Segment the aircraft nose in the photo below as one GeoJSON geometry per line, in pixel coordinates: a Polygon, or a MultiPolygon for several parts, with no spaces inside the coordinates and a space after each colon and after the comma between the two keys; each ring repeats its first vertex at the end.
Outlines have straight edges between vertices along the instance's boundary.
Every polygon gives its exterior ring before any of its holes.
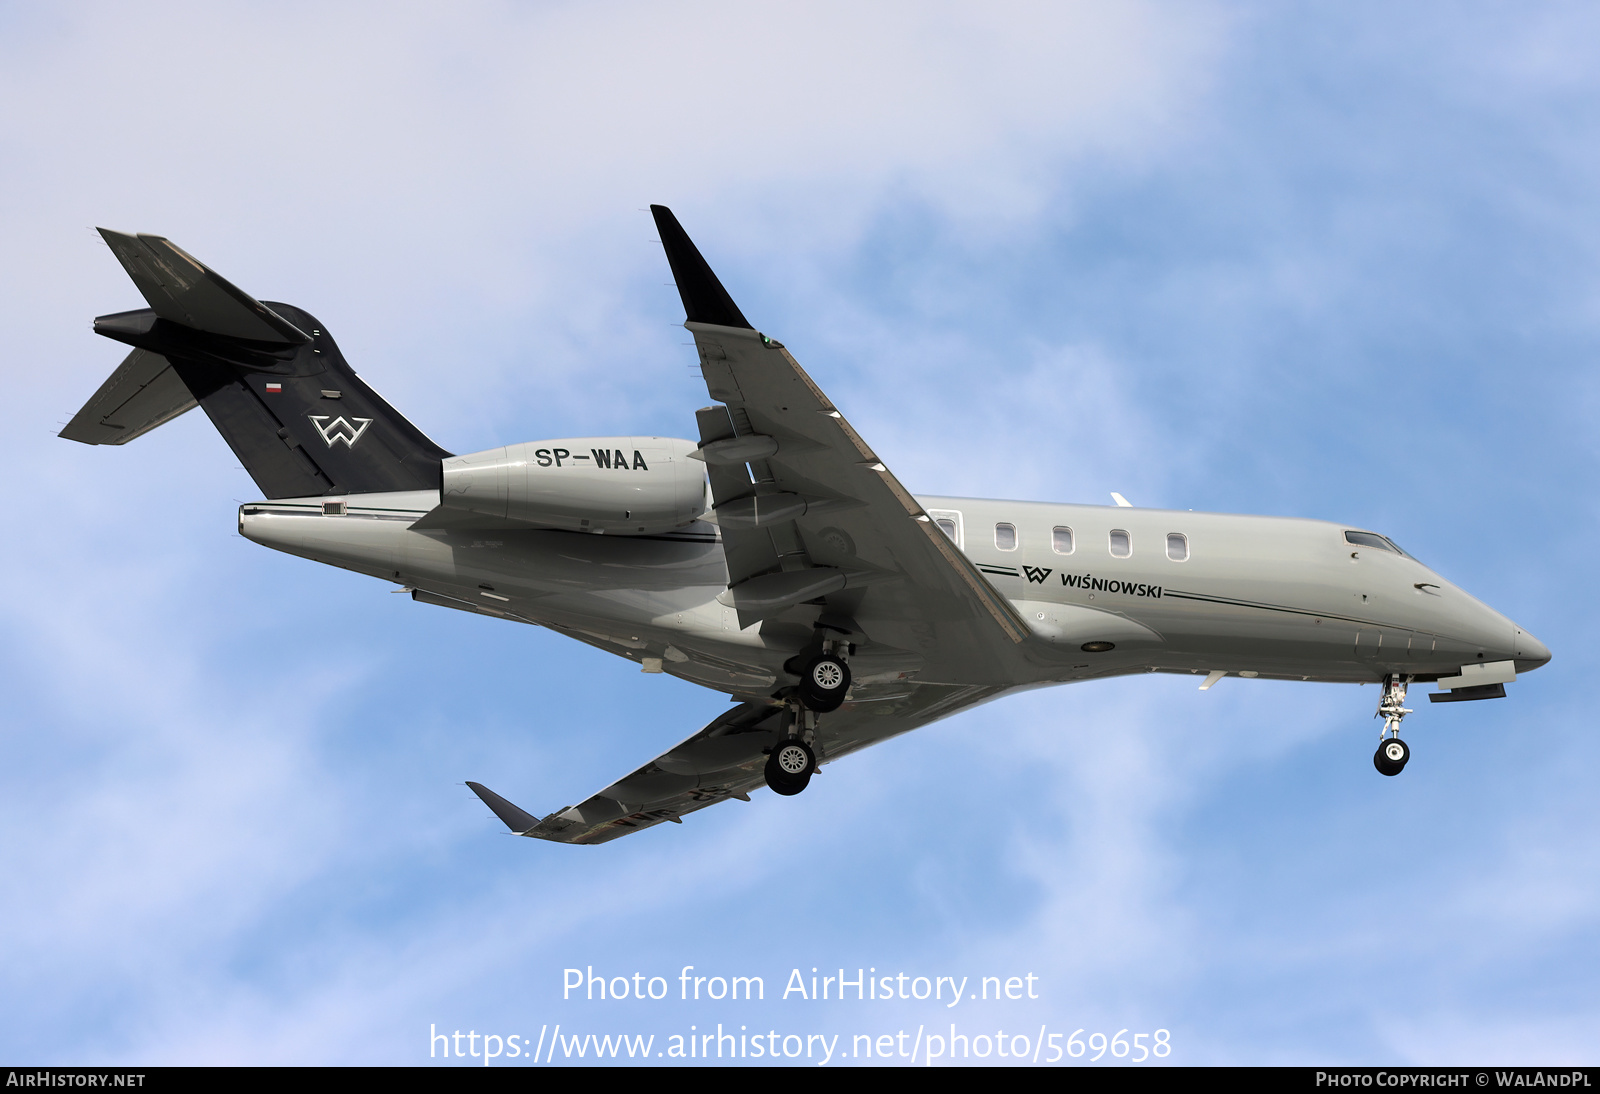
{"type": "Polygon", "coordinates": [[[1514,638],[1514,652],[1517,672],[1525,672],[1542,666],[1551,660],[1551,654],[1547,647],[1535,637],[1520,628],[1516,628],[1514,638]]]}

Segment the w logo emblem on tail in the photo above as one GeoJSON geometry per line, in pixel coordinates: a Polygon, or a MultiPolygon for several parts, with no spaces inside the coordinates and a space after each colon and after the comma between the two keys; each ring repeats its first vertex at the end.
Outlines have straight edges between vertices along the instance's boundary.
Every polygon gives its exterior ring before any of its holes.
{"type": "Polygon", "coordinates": [[[1052,571],[1050,568],[1042,568],[1024,565],[1022,568],[1028,580],[1033,583],[1043,583],[1052,571]]]}
{"type": "Polygon", "coordinates": [[[351,447],[359,440],[373,419],[356,417],[352,421],[342,416],[337,417],[313,415],[308,415],[324,441],[330,448],[340,441],[351,447]]]}

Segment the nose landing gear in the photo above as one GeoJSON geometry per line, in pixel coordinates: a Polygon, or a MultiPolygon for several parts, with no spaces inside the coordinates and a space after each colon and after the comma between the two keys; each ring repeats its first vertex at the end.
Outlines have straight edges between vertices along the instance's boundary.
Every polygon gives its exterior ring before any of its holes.
{"type": "Polygon", "coordinates": [[[1407,689],[1413,677],[1391,674],[1385,677],[1376,716],[1384,719],[1384,725],[1380,735],[1380,745],[1374,756],[1374,766],[1384,776],[1397,776],[1409,761],[1409,747],[1399,738],[1399,728],[1404,716],[1413,711],[1404,707],[1407,689]]]}

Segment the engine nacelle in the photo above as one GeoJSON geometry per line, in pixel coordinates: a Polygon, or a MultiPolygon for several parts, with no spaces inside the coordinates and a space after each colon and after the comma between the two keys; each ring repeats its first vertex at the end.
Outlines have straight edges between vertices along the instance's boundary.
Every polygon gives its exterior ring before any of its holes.
{"type": "Polygon", "coordinates": [[[523,443],[442,460],[441,504],[446,507],[558,529],[613,534],[658,534],[694,521],[705,511],[707,500],[705,464],[688,457],[698,446],[689,440],[657,437],[597,437],[523,443]]]}

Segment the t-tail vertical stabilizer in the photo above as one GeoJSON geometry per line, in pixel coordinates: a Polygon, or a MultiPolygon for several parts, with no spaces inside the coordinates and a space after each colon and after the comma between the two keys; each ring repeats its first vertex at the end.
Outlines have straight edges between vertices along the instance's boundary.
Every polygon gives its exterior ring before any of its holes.
{"type": "Polygon", "coordinates": [[[441,460],[449,456],[356,376],[319,320],[299,308],[254,299],[162,237],[99,230],[150,307],[96,318],[94,331],[134,349],[59,435],[88,444],[123,444],[200,405],[267,498],[439,488],[441,460]]]}

